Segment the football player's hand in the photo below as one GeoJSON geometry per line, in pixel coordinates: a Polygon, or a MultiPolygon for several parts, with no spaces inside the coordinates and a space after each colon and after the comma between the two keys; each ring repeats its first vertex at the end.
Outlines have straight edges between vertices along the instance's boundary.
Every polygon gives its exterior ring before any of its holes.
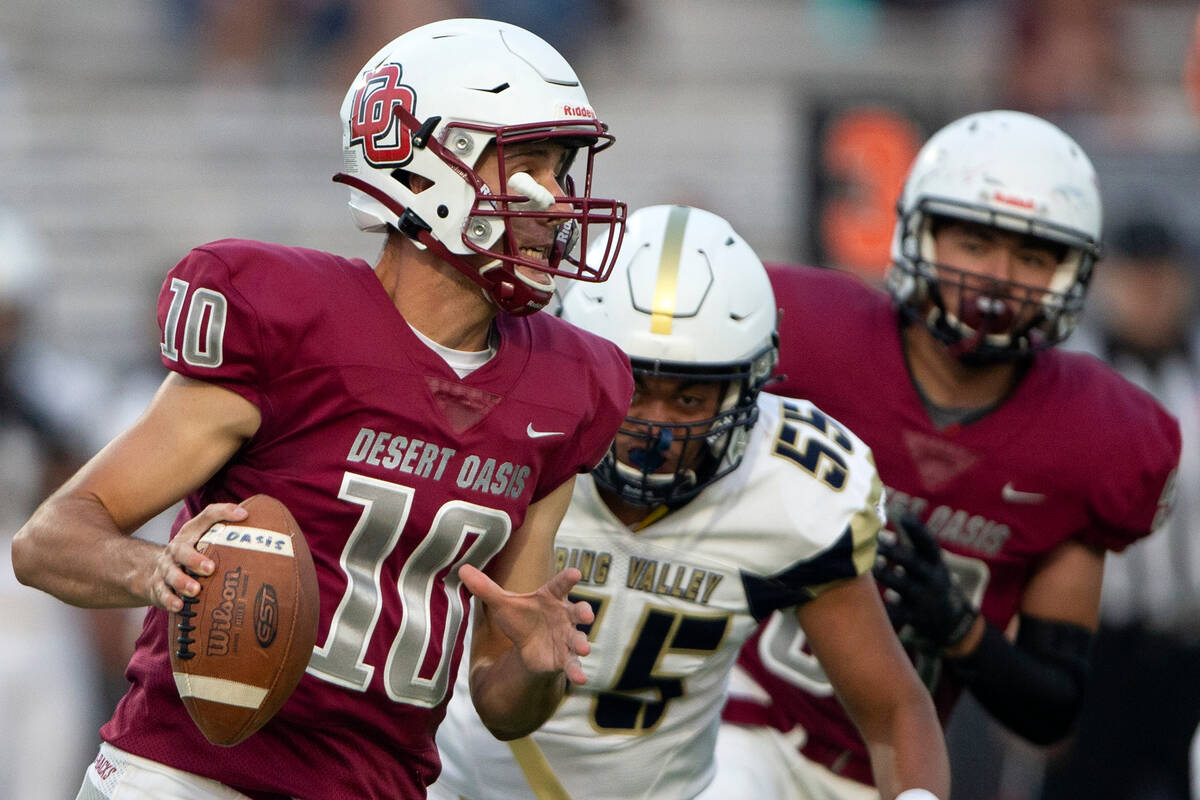
{"type": "Polygon", "coordinates": [[[235,522],[246,518],[247,512],[235,503],[210,504],[182,526],[175,536],[169,541],[158,556],[148,588],[148,599],[150,604],[172,612],[180,611],[183,607],[183,597],[195,597],[201,588],[194,576],[208,576],[215,567],[213,561],[196,549],[195,545],[208,529],[218,522],[235,522]]]}
{"type": "Polygon", "coordinates": [[[582,577],[580,571],[572,567],[561,571],[536,591],[524,594],[513,593],[502,588],[481,571],[469,565],[459,568],[459,577],[470,592],[486,605],[492,620],[503,634],[511,640],[525,668],[536,674],[563,672],[572,683],[586,683],[580,659],[591,651],[587,636],[576,625],[594,622],[594,611],[587,602],[569,602],[568,593],[582,577]]]}
{"type": "Polygon", "coordinates": [[[893,591],[885,597],[889,617],[896,632],[911,630],[916,645],[919,649],[940,651],[958,644],[968,635],[979,613],[973,606],[946,565],[940,547],[926,527],[910,514],[904,514],[899,521],[900,533],[894,543],[881,541],[879,545],[880,559],[873,571],[878,583],[893,591]]]}

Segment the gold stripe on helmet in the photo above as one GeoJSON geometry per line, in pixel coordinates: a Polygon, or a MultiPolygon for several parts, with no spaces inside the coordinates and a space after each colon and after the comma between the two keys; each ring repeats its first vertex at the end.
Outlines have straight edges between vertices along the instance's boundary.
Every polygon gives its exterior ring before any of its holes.
{"type": "Polygon", "coordinates": [[[671,333],[678,288],[678,280],[684,233],[690,208],[674,205],[669,212],[664,235],[651,316],[651,333],[667,335],[671,333]]]}

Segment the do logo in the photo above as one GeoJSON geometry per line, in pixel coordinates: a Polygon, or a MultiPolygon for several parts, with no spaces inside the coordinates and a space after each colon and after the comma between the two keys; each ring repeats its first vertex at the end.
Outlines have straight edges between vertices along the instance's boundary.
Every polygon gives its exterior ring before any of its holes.
{"type": "Polygon", "coordinates": [[[401,84],[402,66],[393,63],[384,65],[364,75],[363,84],[355,94],[349,121],[350,145],[360,145],[368,162],[374,166],[403,166],[412,158],[412,132],[403,126],[394,111],[398,105],[413,113],[415,104],[415,93],[411,87],[401,84]]]}

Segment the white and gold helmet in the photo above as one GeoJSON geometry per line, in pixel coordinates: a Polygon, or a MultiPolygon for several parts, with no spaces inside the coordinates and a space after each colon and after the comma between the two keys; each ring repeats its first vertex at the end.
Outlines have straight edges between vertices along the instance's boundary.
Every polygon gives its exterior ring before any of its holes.
{"type": "Polygon", "coordinates": [[[617,436],[643,439],[630,453],[635,463],[624,463],[616,458],[616,444],[592,474],[599,483],[635,506],[678,505],[738,466],[742,459],[747,434],[757,419],[756,399],[777,362],[776,302],[765,270],[753,250],[722,217],[696,208],[663,205],[644,208],[630,214],[626,234],[610,279],[602,285],[574,285],[563,299],[562,318],[615,343],[630,357],[634,375],[725,383],[721,403],[715,417],[688,425],[629,417],[617,436]],[[654,472],[662,463],[654,456],[682,438],[703,444],[705,451],[697,466],[681,463],[673,475],[654,472]]]}
{"type": "Polygon", "coordinates": [[[1083,149],[1055,125],[1026,113],[997,110],[968,115],[942,128],[923,146],[910,169],[898,206],[887,287],[903,313],[923,324],[965,361],[1009,360],[1064,340],[1076,326],[1094,263],[1100,254],[1102,208],[1096,172],[1083,149]],[[988,279],[986,287],[977,275],[937,263],[932,230],[938,219],[963,220],[1035,237],[1063,247],[1064,254],[1048,289],[988,279]],[[963,307],[948,308],[942,287],[954,284],[974,290],[954,292],[963,307]],[[988,311],[1005,307],[1028,308],[1032,312],[995,315],[988,311]]]}

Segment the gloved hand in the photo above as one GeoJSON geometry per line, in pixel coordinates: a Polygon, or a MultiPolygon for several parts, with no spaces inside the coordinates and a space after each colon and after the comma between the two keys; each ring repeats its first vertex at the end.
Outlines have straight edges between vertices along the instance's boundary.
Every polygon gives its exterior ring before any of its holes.
{"type": "Polygon", "coordinates": [[[926,527],[912,514],[904,514],[899,520],[900,532],[895,543],[880,541],[878,551],[882,559],[873,570],[876,581],[896,594],[886,598],[887,612],[894,628],[899,633],[908,627],[913,635],[913,642],[919,649],[937,652],[957,644],[966,637],[979,613],[973,606],[946,565],[940,548],[926,527]]]}

